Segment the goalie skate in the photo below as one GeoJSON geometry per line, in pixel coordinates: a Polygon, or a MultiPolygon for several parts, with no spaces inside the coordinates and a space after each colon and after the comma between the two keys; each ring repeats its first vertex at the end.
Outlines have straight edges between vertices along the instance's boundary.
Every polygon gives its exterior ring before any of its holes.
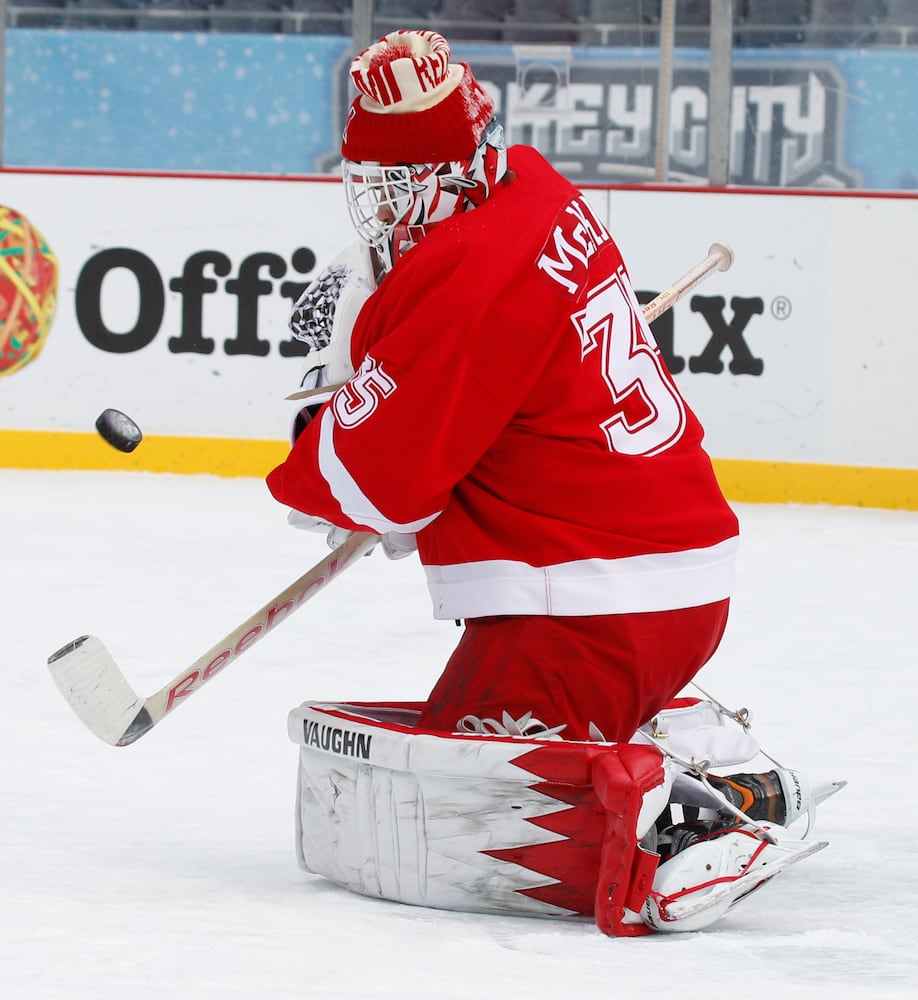
{"type": "MultiPolygon", "coordinates": [[[[825,841],[804,842],[795,841],[771,843],[758,837],[757,831],[746,828],[718,833],[694,843],[662,864],[658,869],[650,892],[641,910],[641,917],[647,925],[661,932],[697,931],[714,923],[733,905],[794,864],[829,846],[825,841]]],[[[776,838],[784,829],[767,823],[765,828],[776,838]]]]}

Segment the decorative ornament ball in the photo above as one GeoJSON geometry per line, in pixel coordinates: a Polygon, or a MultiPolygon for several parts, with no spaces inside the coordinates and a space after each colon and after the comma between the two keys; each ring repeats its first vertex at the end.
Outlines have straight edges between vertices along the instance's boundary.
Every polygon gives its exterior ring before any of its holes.
{"type": "Polygon", "coordinates": [[[0,205],[0,375],[12,374],[36,358],[45,344],[56,311],[58,282],[58,265],[57,258],[44,238],[26,217],[12,208],[0,205]]]}

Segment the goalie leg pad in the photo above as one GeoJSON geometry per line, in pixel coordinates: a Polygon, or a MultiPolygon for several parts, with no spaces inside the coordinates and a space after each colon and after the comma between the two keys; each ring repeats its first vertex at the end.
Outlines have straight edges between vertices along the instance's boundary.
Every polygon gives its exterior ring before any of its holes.
{"type": "Polygon", "coordinates": [[[287,732],[300,749],[297,803],[297,852],[301,867],[357,892],[399,902],[456,910],[553,917],[594,917],[603,932],[620,936],[652,932],[640,915],[659,858],[638,846],[668,802],[671,777],[663,755],[655,747],[434,732],[416,728],[422,705],[371,705],[308,703],[290,713],[287,732]]]}

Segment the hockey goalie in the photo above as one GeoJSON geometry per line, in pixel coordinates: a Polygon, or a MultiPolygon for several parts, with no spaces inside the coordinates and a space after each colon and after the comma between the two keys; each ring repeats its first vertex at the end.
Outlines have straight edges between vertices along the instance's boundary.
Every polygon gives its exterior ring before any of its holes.
{"type": "Polygon", "coordinates": [[[434,31],[396,31],[354,58],[350,76],[357,90],[342,137],[344,192],[359,240],[315,279],[295,305],[290,328],[311,350],[288,458],[267,479],[295,526],[325,530],[333,547],[350,532],[375,532],[390,558],[418,553],[438,618],[462,623],[461,639],[429,696],[417,704],[306,704],[290,715],[290,736],[299,744],[298,843],[302,866],[357,891],[408,903],[485,912],[591,917],[609,934],[624,935],[706,927],[740,899],[823,844],[805,839],[814,806],[841,784],[815,785],[766,756],[749,732],[747,714],[681,695],[721,641],[732,593],[738,526],[702,446],[703,429],[666,369],[616,243],[586,197],[530,147],[506,145],[491,95],[434,31]]]}

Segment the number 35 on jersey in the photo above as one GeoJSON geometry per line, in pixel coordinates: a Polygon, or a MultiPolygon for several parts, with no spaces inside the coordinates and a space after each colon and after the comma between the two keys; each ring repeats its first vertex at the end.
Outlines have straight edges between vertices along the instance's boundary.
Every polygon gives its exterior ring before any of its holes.
{"type": "Polygon", "coordinates": [[[684,432],[686,421],[685,404],[665,368],[661,354],[622,267],[613,275],[588,291],[586,308],[570,316],[580,338],[582,362],[597,365],[609,394],[609,415],[600,425],[611,451],[630,456],[651,456],[664,451],[676,443],[684,432]]]}

